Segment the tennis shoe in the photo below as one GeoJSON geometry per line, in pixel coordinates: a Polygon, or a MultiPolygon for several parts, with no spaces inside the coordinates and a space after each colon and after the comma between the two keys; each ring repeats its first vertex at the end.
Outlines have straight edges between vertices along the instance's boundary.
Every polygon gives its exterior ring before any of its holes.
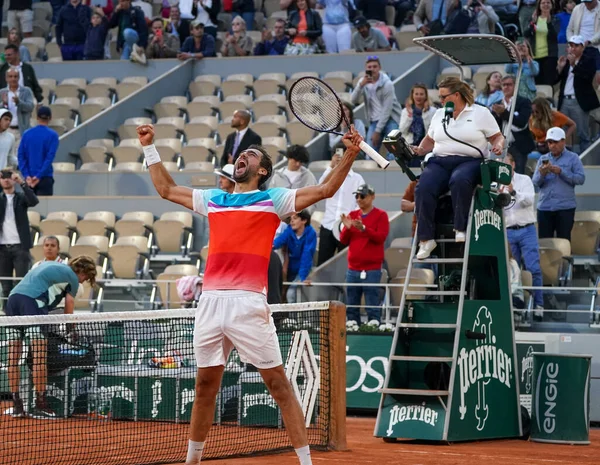
{"type": "Polygon", "coordinates": [[[56,419],[58,418],[55,412],[51,410],[52,409],[45,407],[40,407],[42,408],[35,407],[31,412],[31,417],[38,419],[56,419]]]}
{"type": "Polygon", "coordinates": [[[420,260],[426,259],[430,256],[432,251],[436,248],[437,244],[435,240],[431,239],[433,240],[424,241],[420,242],[419,247],[419,251],[416,256],[417,259],[420,260]]]}
{"type": "Polygon", "coordinates": [[[18,398],[13,400],[13,407],[11,415],[14,418],[23,418],[27,416],[24,410],[22,399],[18,398]]]}

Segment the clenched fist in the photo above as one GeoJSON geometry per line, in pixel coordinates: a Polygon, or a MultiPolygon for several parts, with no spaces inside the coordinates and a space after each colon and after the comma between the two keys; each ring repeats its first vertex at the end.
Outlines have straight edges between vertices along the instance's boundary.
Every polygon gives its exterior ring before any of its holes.
{"type": "Polygon", "coordinates": [[[149,124],[144,124],[146,125],[141,125],[137,127],[138,138],[142,146],[148,146],[153,143],[154,135],[154,130],[153,125],[149,124]]]}

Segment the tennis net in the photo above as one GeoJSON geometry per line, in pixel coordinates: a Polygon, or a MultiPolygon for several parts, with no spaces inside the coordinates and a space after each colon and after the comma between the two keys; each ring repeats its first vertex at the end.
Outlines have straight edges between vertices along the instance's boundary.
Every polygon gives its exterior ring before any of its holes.
{"type": "MultiPolygon", "coordinates": [[[[193,349],[194,309],[0,318],[0,428],[3,432],[1,451],[3,464],[134,465],[184,462],[194,395],[196,370],[193,349]],[[24,413],[15,405],[14,394],[17,386],[24,413]],[[44,386],[44,365],[47,379],[44,386]]],[[[314,448],[336,448],[345,446],[345,308],[339,303],[314,302],[272,306],[285,368],[304,411],[310,444],[314,448]]],[[[234,350],[226,365],[212,427],[206,442],[203,458],[220,458],[285,450],[291,447],[279,410],[254,367],[242,363],[234,350]]]]}

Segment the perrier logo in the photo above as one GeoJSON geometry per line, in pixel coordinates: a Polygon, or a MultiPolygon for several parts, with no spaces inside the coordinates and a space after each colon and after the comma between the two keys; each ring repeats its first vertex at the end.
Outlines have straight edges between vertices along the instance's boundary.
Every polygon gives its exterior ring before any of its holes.
{"type": "Polygon", "coordinates": [[[478,241],[479,239],[479,230],[482,226],[486,225],[490,225],[494,227],[499,230],[501,230],[502,224],[502,219],[500,215],[493,210],[487,209],[482,210],[475,210],[474,214],[475,226],[475,240],[478,241]]]}
{"type": "Polygon", "coordinates": [[[532,394],[532,385],[533,361],[533,355],[534,350],[532,346],[529,346],[526,354],[523,358],[521,364],[521,380],[525,385],[525,394],[532,394]]]}
{"type": "Polygon", "coordinates": [[[472,332],[485,334],[485,339],[475,340],[476,348],[468,350],[462,347],[457,361],[460,381],[460,419],[464,420],[472,407],[473,413],[478,422],[477,430],[482,431],[485,427],[489,414],[489,408],[486,397],[491,394],[487,392],[489,383],[495,379],[510,389],[513,373],[512,358],[497,346],[497,340],[493,330],[493,321],[492,314],[486,306],[481,306],[473,323],[472,332]],[[468,394],[472,388],[477,390],[477,403],[473,405],[467,405],[467,400],[472,398],[468,394]]]}

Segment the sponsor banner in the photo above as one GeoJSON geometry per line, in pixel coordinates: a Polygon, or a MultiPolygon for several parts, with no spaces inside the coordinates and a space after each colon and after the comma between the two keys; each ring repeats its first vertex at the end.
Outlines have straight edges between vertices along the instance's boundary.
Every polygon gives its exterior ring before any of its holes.
{"type": "Polygon", "coordinates": [[[415,396],[405,397],[403,401],[398,402],[388,395],[379,416],[379,425],[376,436],[380,437],[407,438],[415,438],[431,440],[442,440],[446,411],[436,398],[426,396],[420,397],[415,396]]]}
{"type": "Polygon", "coordinates": [[[533,388],[533,352],[545,352],[545,344],[537,342],[536,343],[516,342],[517,360],[517,373],[519,380],[520,404],[526,408],[531,416],[531,400],[533,388]]]}
{"type": "Polygon", "coordinates": [[[532,406],[531,439],[540,442],[589,444],[589,425],[591,356],[581,355],[568,355],[541,353],[533,353],[533,381],[532,406]]]}
{"type": "Polygon", "coordinates": [[[378,409],[381,395],[378,391],[384,387],[385,375],[393,337],[391,333],[389,334],[375,335],[347,334],[346,357],[346,390],[347,408],[378,409]]]}

